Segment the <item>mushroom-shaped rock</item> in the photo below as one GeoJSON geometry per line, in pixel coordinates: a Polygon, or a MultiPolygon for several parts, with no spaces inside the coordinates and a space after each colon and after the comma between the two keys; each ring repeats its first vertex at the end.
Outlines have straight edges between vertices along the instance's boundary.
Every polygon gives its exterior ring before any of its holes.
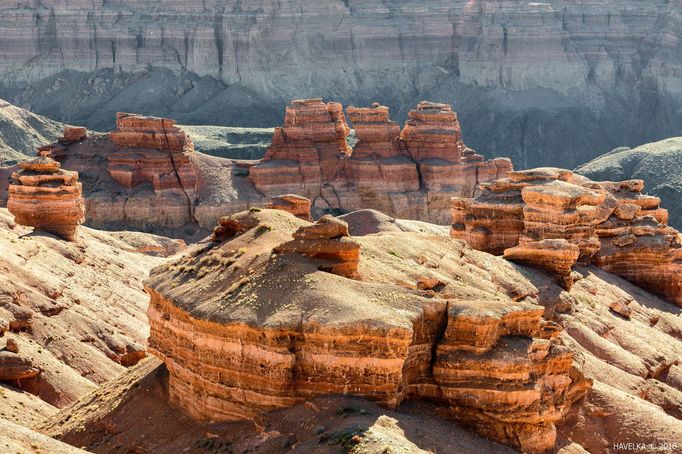
{"type": "Polygon", "coordinates": [[[349,237],[348,224],[330,215],[325,215],[313,225],[301,227],[292,235],[295,239],[274,249],[276,253],[299,253],[319,262],[318,268],[332,273],[351,278],[358,278],[358,266],[360,254],[360,245],[349,237]]]}
{"type": "Polygon", "coordinates": [[[15,217],[15,221],[20,224],[33,227],[37,230],[47,231],[70,241],[75,239],[77,226],[85,220],[85,204],[82,195],[82,186],[78,179],[78,172],[61,170],[59,162],[47,157],[39,157],[29,161],[20,163],[21,170],[12,173],[12,182],[8,190],[8,209],[15,217]]]}
{"type": "Polygon", "coordinates": [[[311,202],[308,198],[292,194],[284,194],[272,198],[270,203],[266,204],[266,208],[286,211],[303,220],[312,221],[311,212],[311,202]]]}

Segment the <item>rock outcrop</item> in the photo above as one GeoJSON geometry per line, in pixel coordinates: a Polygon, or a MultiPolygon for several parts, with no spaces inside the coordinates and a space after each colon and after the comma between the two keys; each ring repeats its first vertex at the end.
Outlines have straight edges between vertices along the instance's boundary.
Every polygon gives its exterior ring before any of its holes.
{"type": "Polygon", "coordinates": [[[186,154],[193,151],[193,144],[183,131],[175,127],[175,121],[163,118],[146,117],[134,114],[118,113],[116,119],[117,130],[109,134],[111,141],[120,149],[108,156],[108,173],[118,182],[129,189],[145,182],[151,183],[155,191],[173,189],[185,192],[189,198],[193,197],[196,185],[196,173],[186,154]]]}
{"type": "Polygon", "coordinates": [[[74,143],[84,139],[87,137],[87,128],[83,127],[66,126],[64,129],[63,136],[58,140],[63,143],[68,144],[74,143]]]}
{"type": "Polygon", "coordinates": [[[596,181],[607,180],[642,180],[646,182],[648,193],[661,198],[663,206],[667,207],[670,212],[670,225],[678,229],[682,229],[682,187],[679,183],[682,173],[682,136],[643,145],[631,149],[627,148],[616,149],[576,168],[575,172],[596,181]]]}
{"type": "Polygon", "coordinates": [[[7,207],[14,216],[17,223],[52,233],[72,242],[76,237],[76,229],[85,219],[85,206],[82,194],[82,186],[78,179],[78,172],[61,170],[59,162],[46,157],[39,157],[30,161],[26,161],[19,164],[22,169],[12,174],[13,183],[9,186],[7,207]]]}
{"type": "Polygon", "coordinates": [[[196,417],[218,421],[253,418],[265,411],[288,407],[319,395],[338,394],[361,396],[393,408],[406,399],[433,399],[453,418],[491,438],[532,453],[552,449],[556,439],[555,424],[590,387],[572,368],[573,354],[552,340],[558,333],[556,325],[543,320],[544,307],[534,304],[531,287],[525,286],[505,260],[492,258],[509,275],[486,278],[489,257],[445,236],[401,232],[388,232],[349,239],[347,224],[326,216],[313,225],[280,210],[253,210],[222,219],[212,242],[195,246],[185,256],[153,272],[146,287],[151,296],[149,350],[164,360],[169,371],[171,400],[196,417]],[[363,280],[346,279],[352,267],[363,280]],[[463,272],[474,267],[481,276],[463,272]],[[436,265],[432,261],[437,257],[445,257],[436,265]]]}
{"type": "Polygon", "coordinates": [[[572,284],[570,269],[574,262],[594,263],[608,271],[623,277],[682,306],[682,246],[679,232],[667,225],[668,215],[667,210],[660,208],[660,198],[641,194],[644,186],[642,179],[617,182],[595,182],[567,170],[552,168],[541,168],[509,173],[509,177],[481,185],[484,192],[474,199],[453,198],[451,237],[468,241],[474,248],[553,270],[569,289],[572,284]]]}
{"type": "Polygon", "coordinates": [[[272,250],[277,253],[298,253],[315,260],[318,264],[318,269],[349,278],[359,278],[358,271],[358,265],[360,258],[360,245],[356,242],[349,238],[348,224],[329,215],[325,215],[312,225],[302,227],[293,233],[294,240],[283,244],[272,250]]]}
{"type": "Polygon", "coordinates": [[[293,194],[285,194],[279,196],[273,197],[269,203],[267,203],[265,207],[271,209],[278,209],[286,211],[303,220],[312,221],[311,212],[311,204],[310,200],[304,197],[293,194]]]}
{"type": "Polygon", "coordinates": [[[356,130],[357,143],[351,150],[345,142],[349,132],[340,105],[336,103],[325,104],[321,99],[293,101],[287,108],[284,126],[276,129],[272,144],[262,162],[249,168],[249,178],[257,189],[268,197],[290,191],[311,198],[314,208],[350,211],[371,207],[395,217],[417,219],[438,223],[446,223],[449,216],[449,197],[454,194],[473,197],[480,183],[503,177],[513,167],[508,159],[497,159],[486,161],[463,144],[459,121],[449,105],[423,102],[410,114],[411,118],[401,132],[397,124],[390,120],[387,107],[376,104],[369,108],[348,107],[347,113],[356,130]]]}
{"type": "Polygon", "coordinates": [[[509,260],[534,266],[549,270],[555,274],[564,288],[569,291],[573,284],[572,271],[574,266],[578,260],[580,255],[580,251],[579,247],[565,239],[545,239],[537,241],[529,241],[523,242],[516,246],[504,250],[504,258],[509,260]]]}
{"type": "Polygon", "coordinates": [[[346,141],[350,130],[345,120],[341,105],[337,103],[324,103],[320,97],[313,99],[292,101],[287,107],[283,126],[275,129],[272,144],[266,152],[263,163],[250,169],[249,175],[257,189],[267,195],[273,195],[290,192],[312,198],[319,195],[323,184],[330,182],[340,177],[339,172],[342,168],[339,164],[342,158],[351,154],[351,150],[346,141]]]}
{"type": "MultiPolygon", "coordinates": [[[[316,218],[328,213],[336,214],[372,208],[397,218],[418,220],[447,225],[450,219],[450,199],[453,195],[474,196],[480,183],[503,177],[513,168],[509,159],[485,160],[462,144],[459,122],[449,106],[424,102],[413,112],[414,119],[402,131],[389,117],[389,109],[378,104],[368,108],[349,107],[348,116],[355,122],[357,143],[350,148],[349,130],[341,104],[317,99],[293,101],[286,111],[285,124],[274,132],[271,145],[262,161],[240,161],[210,156],[194,151],[193,142],[172,120],[124,113],[117,114],[117,129],[109,134],[88,133],[82,128],[68,127],[59,141],[39,148],[38,155],[58,160],[63,167],[78,172],[85,183],[84,196],[90,227],[113,229],[131,228],[184,237],[197,237],[213,228],[221,216],[254,207],[278,206],[309,212],[316,218]],[[310,210],[298,201],[271,201],[284,193],[310,199],[310,210]]],[[[3,197],[2,178],[7,169],[0,169],[0,201],[3,197]]]]}

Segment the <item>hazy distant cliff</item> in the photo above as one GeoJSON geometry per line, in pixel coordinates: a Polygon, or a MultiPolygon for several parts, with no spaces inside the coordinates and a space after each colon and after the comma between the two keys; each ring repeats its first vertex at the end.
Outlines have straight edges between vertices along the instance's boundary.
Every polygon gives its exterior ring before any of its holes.
{"type": "Polygon", "coordinates": [[[323,2],[316,0],[205,0],[201,2],[92,0],[0,0],[0,96],[54,118],[108,129],[114,110],[129,110],[173,116],[184,122],[263,126],[278,124],[282,106],[291,98],[313,96],[366,105],[375,100],[387,104],[398,121],[420,98],[453,103],[462,120],[466,143],[488,154],[511,155],[518,167],[552,162],[568,168],[619,145],[633,145],[682,133],[682,0],[554,0],[543,2],[500,0],[344,0],[323,2]]]}

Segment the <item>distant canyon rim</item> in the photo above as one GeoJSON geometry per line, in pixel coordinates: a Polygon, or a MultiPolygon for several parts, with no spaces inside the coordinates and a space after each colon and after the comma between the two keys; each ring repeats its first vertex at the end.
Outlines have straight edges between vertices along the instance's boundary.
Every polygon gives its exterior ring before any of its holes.
{"type": "Polygon", "coordinates": [[[682,101],[681,2],[677,0],[583,2],[560,0],[542,2],[454,1],[405,1],[363,2],[352,0],[319,3],[301,0],[278,2],[209,1],[190,5],[170,0],[151,2],[44,0],[37,9],[11,0],[0,0],[5,19],[1,24],[0,97],[47,117],[100,130],[112,130],[115,111],[125,110],[177,119],[179,123],[242,126],[274,126],[282,123],[282,109],[290,99],[321,96],[348,105],[366,106],[375,100],[389,107],[400,123],[415,104],[424,99],[452,104],[462,117],[466,143],[488,157],[510,156],[517,169],[549,164],[572,168],[618,146],[632,146],[682,134],[682,101]]]}

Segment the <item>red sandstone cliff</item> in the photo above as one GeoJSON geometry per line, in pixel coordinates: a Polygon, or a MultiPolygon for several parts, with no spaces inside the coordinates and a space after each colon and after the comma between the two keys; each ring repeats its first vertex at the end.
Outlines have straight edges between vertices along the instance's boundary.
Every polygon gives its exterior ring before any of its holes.
{"type": "Polygon", "coordinates": [[[584,395],[590,384],[572,369],[573,354],[552,340],[557,334],[556,326],[543,320],[544,308],[525,299],[513,276],[493,277],[461,281],[465,269],[473,267],[484,273],[486,256],[444,236],[394,232],[349,239],[347,224],[329,217],[313,225],[280,210],[253,210],[223,218],[210,243],[202,245],[168,266],[154,270],[149,282],[150,350],[164,360],[170,372],[170,393],[172,401],[199,418],[217,420],[251,419],[265,411],[286,407],[326,394],[347,394],[365,397],[392,407],[407,399],[435,399],[449,416],[493,439],[534,453],[554,447],[557,423],[577,399],[584,395]],[[396,264],[409,242],[409,268],[396,264]],[[451,256],[436,266],[424,257],[451,256]]]}
{"type": "Polygon", "coordinates": [[[411,113],[411,118],[402,130],[390,119],[388,108],[377,104],[367,108],[348,107],[347,112],[356,129],[357,143],[352,150],[346,140],[350,130],[340,104],[319,99],[295,100],[287,107],[284,126],[276,129],[264,159],[259,162],[236,162],[195,152],[191,140],[172,120],[122,113],[117,114],[117,129],[107,135],[88,134],[83,128],[68,127],[60,141],[40,148],[39,154],[57,159],[65,168],[80,172],[85,182],[84,193],[89,225],[114,229],[126,227],[167,233],[180,228],[189,232],[212,228],[221,216],[256,206],[266,206],[272,197],[287,193],[309,198],[316,217],[331,211],[346,212],[370,208],[401,218],[427,221],[445,225],[449,223],[450,199],[453,195],[474,196],[480,183],[503,177],[513,167],[508,159],[485,160],[462,144],[457,116],[448,105],[423,102],[411,113]]]}
{"type": "Polygon", "coordinates": [[[461,140],[461,129],[456,115],[449,105],[422,102],[410,114],[410,118],[401,133],[397,124],[389,119],[388,108],[377,104],[369,108],[348,107],[347,112],[355,128],[358,141],[354,149],[350,150],[345,141],[348,130],[339,105],[335,103],[326,104],[320,99],[293,101],[287,109],[284,126],[276,130],[271,146],[262,162],[250,168],[249,177],[257,189],[267,196],[290,192],[301,194],[311,199],[315,207],[351,211],[369,207],[397,217],[445,223],[449,217],[449,197],[455,194],[474,196],[480,183],[504,176],[512,167],[508,159],[485,160],[466,147],[461,140]]]}

